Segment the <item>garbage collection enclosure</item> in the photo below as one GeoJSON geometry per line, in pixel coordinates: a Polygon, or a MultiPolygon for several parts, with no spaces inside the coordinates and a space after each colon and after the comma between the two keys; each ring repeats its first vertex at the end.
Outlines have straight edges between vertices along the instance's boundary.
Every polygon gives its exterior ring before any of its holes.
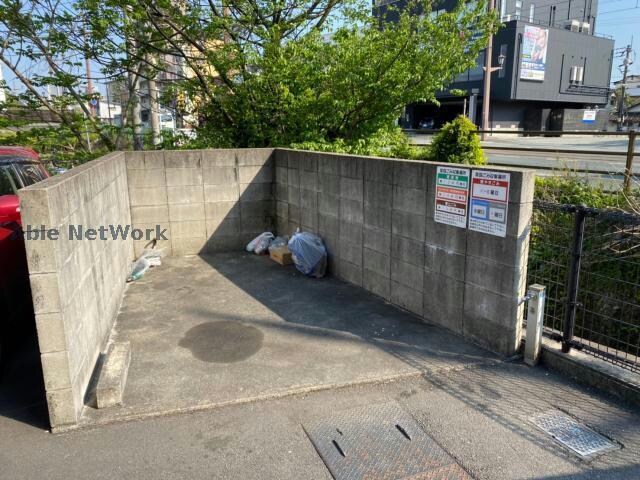
{"type": "Polygon", "coordinates": [[[468,360],[492,354],[476,347],[456,345],[454,333],[499,354],[512,355],[519,345],[534,174],[521,169],[468,168],[468,178],[507,173],[508,182],[502,207],[504,230],[498,235],[435,221],[440,164],[278,149],[224,150],[129,152],[111,154],[20,191],[24,228],[55,230],[60,234],[26,242],[50,419],[53,427],[72,425],[98,414],[86,410],[100,357],[114,337],[131,341],[130,392],[117,416],[174,411],[321,386],[363,381],[375,377],[374,367],[389,376],[407,374],[407,361],[398,360],[409,351],[425,360],[429,348],[451,349],[468,360]],[[297,228],[320,235],[328,250],[328,279],[308,279],[264,258],[253,258],[242,252],[247,242],[264,231],[290,236],[297,228]],[[128,287],[125,282],[130,264],[154,238],[167,255],[164,264],[128,287]],[[335,360],[349,350],[349,374],[339,373],[345,364],[335,360]],[[416,327],[416,320],[447,330],[416,327]],[[244,346],[236,352],[227,349],[234,342],[244,346]],[[294,355],[297,367],[283,359],[294,355]],[[261,278],[278,286],[271,289],[261,278]]]}

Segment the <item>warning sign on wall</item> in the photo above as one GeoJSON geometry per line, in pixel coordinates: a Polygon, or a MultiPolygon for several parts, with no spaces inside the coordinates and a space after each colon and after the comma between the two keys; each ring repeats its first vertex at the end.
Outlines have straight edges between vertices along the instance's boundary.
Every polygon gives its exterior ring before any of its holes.
{"type": "Polygon", "coordinates": [[[480,232],[502,237],[506,237],[506,230],[508,210],[508,201],[510,181],[510,173],[477,170],[472,172],[469,229],[480,232]]]}
{"type": "Polygon", "coordinates": [[[470,169],[442,166],[437,166],[434,221],[463,228],[466,228],[467,218],[470,169]]]}

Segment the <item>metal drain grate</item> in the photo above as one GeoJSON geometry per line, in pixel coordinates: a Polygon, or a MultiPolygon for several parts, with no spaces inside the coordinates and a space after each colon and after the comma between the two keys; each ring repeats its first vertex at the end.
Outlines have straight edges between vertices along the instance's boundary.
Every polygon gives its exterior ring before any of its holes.
{"type": "Polygon", "coordinates": [[[449,454],[436,444],[434,440],[424,432],[416,422],[396,404],[391,403],[344,411],[330,417],[315,421],[305,423],[304,428],[317,451],[336,480],[375,479],[400,479],[407,478],[425,480],[468,480],[472,479],[449,454]]]}
{"type": "Polygon", "coordinates": [[[618,446],[605,437],[559,412],[548,412],[531,418],[531,422],[561,443],[582,457],[589,457],[612,450],[617,449],[618,446]]]}

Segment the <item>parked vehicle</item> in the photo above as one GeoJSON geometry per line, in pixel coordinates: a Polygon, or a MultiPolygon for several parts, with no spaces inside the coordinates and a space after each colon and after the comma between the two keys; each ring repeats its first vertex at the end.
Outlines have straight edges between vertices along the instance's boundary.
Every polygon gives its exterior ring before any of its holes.
{"type": "Polygon", "coordinates": [[[0,147],[0,366],[3,354],[22,334],[34,329],[33,310],[24,241],[22,234],[22,227],[17,190],[43,180],[49,176],[37,153],[30,149],[17,147],[0,147]]]}

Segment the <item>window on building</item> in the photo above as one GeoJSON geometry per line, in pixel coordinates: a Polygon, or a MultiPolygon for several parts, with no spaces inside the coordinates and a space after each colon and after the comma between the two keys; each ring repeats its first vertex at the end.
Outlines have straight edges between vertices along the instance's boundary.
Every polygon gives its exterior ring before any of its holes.
{"type": "Polygon", "coordinates": [[[530,5],[529,14],[529,22],[533,22],[534,21],[535,11],[535,6],[533,3],[530,5]]]}
{"type": "Polygon", "coordinates": [[[505,21],[506,17],[506,14],[507,0],[501,0],[500,3],[500,19],[501,21],[505,21]]]}
{"type": "Polygon", "coordinates": [[[515,5],[515,18],[519,20],[522,12],[522,6],[523,2],[520,0],[516,0],[515,5]]]}
{"type": "Polygon", "coordinates": [[[500,64],[500,68],[498,72],[498,77],[500,78],[504,78],[506,74],[506,62],[507,58],[508,46],[507,44],[500,44],[499,59],[501,56],[502,60],[502,63],[500,64]]]}

